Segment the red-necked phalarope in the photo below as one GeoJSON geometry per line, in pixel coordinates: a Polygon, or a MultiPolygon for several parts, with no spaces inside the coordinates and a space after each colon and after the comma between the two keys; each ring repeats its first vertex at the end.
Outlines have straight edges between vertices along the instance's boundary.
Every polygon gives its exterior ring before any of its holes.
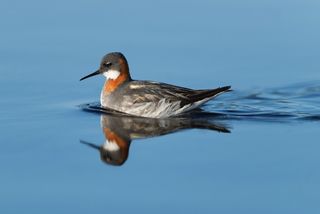
{"type": "Polygon", "coordinates": [[[155,118],[160,118],[169,117],[181,114],[196,108],[222,93],[230,90],[231,86],[220,87],[215,89],[199,90],[194,90],[187,88],[172,85],[164,83],[149,81],[142,81],[132,80],[129,71],[129,67],[126,59],[123,54],[115,51],[104,56],[98,70],[80,79],[80,81],[98,74],[102,74],[107,78],[101,93],[100,100],[102,107],[110,108],[118,111],[137,116],[155,118]]]}

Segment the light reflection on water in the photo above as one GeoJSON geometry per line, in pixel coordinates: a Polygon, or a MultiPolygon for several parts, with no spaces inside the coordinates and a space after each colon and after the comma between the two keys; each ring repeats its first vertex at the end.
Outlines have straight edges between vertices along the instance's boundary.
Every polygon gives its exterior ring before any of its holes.
{"type": "MultiPolygon", "coordinates": [[[[101,114],[101,127],[105,137],[105,144],[99,145],[81,140],[80,142],[89,146],[99,151],[101,160],[108,164],[115,165],[122,165],[127,160],[129,152],[129,148],[132,140],[161,136],[162,135],[171,134],[183,130],[196,128],[199,129],[205,129],[219,132],[228,133],[230,132],[226,125],[221,122],[213,120],[208,117],[196,118],[187,117],[179,118],[155,119],[123,116],[107,114],[101,114]]],[[[209,116],[209,112],[205,115],[209,116]]],[[[90,110],[90,107],[85,109],[90,110]]]]}

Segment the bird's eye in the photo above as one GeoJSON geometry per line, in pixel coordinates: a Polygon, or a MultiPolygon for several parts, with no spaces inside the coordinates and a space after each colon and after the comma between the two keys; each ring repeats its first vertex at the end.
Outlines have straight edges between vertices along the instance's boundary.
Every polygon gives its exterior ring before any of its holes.
{"type": "Polygon", "coordinates": [[[103,64],[105,67],[109,67],[113,64],[111,62],[108,62],[103,64]]]}

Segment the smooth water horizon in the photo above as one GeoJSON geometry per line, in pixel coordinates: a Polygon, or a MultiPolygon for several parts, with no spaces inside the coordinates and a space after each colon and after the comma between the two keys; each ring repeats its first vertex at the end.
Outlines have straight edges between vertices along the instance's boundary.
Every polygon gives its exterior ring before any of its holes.
{"type": "Polygon", "coordinates": [[[320,27],[320,2],[311,0],[303,1],[255,1],[251,0],[239,1],[202,0],[195,2],[170,1],[152,2],[141,0],[132,2],[94,1],[5,1],[0,2],[0,24],[1,28],[0,51],[0,131],[0,213],[93,213],[106,212],[129,213],[291,213],[320,213],[318,202],[320,189],[319,153],[320,121],[320,27]],[[79,83],[80,78],[96,70],[104,54],[118,50],[126,56],[133,79],[158,81],[196,89],[216,88],[220,86],[231,85],[233,90],[216,98],[191,115],[164,119],[153,119],[130,117],[101,110],[98,102],[104,78],[100,76],[79,83]],[[110,152],[106,150],[106,137],[113,137],[117,150],[110,152]]]}

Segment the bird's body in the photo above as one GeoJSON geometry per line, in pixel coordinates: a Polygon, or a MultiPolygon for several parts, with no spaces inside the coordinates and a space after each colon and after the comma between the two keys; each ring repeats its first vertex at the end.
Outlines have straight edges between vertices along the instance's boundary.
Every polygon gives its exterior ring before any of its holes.
{"type": "MultiPolygon", "coordinates": [[[[133,115],[154,118],[160,118],[174,116],[193,109],[208,101],[219,94],[229,89],[230,87],[219,88],[212,90],[195,90],[162,83],[147,81],[137,81],[133,80],[124,83],[121,85],[111,93],[106,90],[106,86],[102,90],[100,100],[102,106],[133,115]]],[[[105,85],[108,85],[107,81],[105,85]]]]}
{"type": "Polygon", "coordinates": [[[229,86],[214,89],[200,90],[195,90],[163,83],[148,81],[139,81],[130,79],[129,67],[125,58],[121,53],[110,53],[103,58],[99,70],[81,79],[82,80],[88,77],[98,74],[104,74],[107,79],[101,92],[100,101],[102,107],[109,108],[132,115],[144,117],[157,118],[163,118],[178,115],[187,112],[200,106],[223,92],[229,91],[231,87],[229,86]]]}

